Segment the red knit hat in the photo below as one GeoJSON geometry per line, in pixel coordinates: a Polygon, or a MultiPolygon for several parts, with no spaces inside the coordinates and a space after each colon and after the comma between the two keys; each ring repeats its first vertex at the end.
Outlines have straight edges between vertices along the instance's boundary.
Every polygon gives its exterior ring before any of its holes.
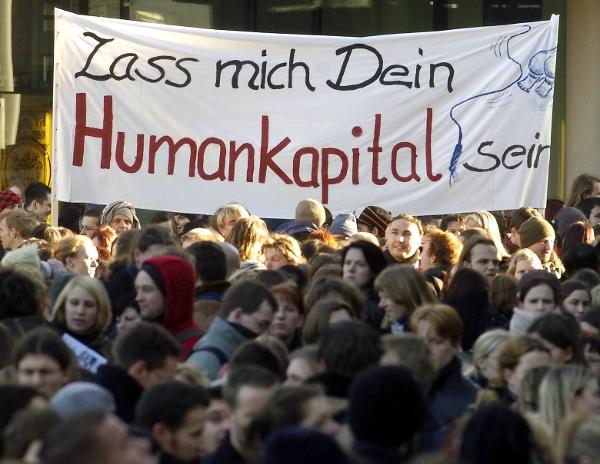
{"type": "Polygon", "coordinates": [[[21,205],[21,199],[19,195],[10,190],[6,190],[4,191],[0,191],[0,212],[7,208],[17,206],[17,207],[21,205]]]}

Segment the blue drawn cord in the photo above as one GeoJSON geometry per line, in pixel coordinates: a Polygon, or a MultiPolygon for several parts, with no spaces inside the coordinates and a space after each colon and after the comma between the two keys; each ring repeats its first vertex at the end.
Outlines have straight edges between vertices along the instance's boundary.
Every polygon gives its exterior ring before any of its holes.
{"type": "Polygon", "coordinates": [[[461,124],[457,121],[453,115],[455,109],[463,104],[478,98],[502,92],[506,90],[520,81],[523,75],[523,69],[521,64],[510,56],[510,41],[516,37],[527,33],[533,28],[528,25],[524,25],[524,30],[523,31],[513,35],[506,41],[506,46],[508,59],[514,62],[520,69],[519,77],[514,81],[508,85],[500,89],[486,92],[472,96],[454,105],[450,111],[450,117],[458,128],[458,137],[457,142],[455,145],[449,167],[450,176],[449,181],[450,185],[455,180],[457,167],[459,159],[462,153],[462,139],[463,133],[461,124]]]}

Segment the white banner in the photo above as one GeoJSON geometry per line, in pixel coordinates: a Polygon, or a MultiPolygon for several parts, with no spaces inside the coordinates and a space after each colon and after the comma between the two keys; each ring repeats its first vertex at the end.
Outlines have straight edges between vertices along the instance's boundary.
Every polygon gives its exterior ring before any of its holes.
{"type": "Polygon", "coordinates": [[[77,15],[56,9],[54,121],[54,187],[59,201],[104,203],[123,198],[142,208],[172,211],[209,213],[230,202],[240,202],[254,214],[265,217],[291,217],[297,201],[309,197],[321,200],[335,213],[359,211],[366,205],[379,205],[395,213],[429,214],[545,206],[550,148],[552,103],[559,18],[527,24],[360,38],[266,34],[198,29],[77,15]]]}

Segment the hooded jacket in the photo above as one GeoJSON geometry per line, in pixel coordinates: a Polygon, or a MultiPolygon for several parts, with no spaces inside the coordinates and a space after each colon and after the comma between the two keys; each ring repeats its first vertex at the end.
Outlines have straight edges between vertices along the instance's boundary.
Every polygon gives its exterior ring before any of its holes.
{"type": "Polygon", "coordinates": [[[202,333],[199,327],[193,320],[195,289],[195,272],[192,266],[182,258],[169,255],[161,255],[145,260],[141,269],[146,270],[164,296],[164,310],[160,321],[161,325],[171,333],[181,345],[181,359],[186,360],[194,345],[200,338],[202,333]]]}

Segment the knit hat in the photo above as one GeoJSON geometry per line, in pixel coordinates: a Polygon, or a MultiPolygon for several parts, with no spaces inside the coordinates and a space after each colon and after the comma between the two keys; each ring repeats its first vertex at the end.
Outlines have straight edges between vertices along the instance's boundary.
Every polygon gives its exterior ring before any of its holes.
{"type": "Polygon", "coordinates": [[[392,219],[392,214],[382,208],[375,206],[367,206],[357,218],[357,223],[369,227],[369,231],[376,227],[381,236],[383,236],[387,227],[392,219]]]}
{"type": "Polygon", "coordinates": [[[103,412],[110,413],[114,411],[116,407],[114,399],[111,393],[101,386],[94,383],[86,382],[73,382],[61,388],[51,399],[51,406],[63,419],[67,419],[78,416],[87,412],[103,412]]]}
{"type": "Polygon", "coordinates": [[[132,226],[135,230],[140,228],[140,224],[139,220],[136,215],[135,207],[130,203],[126,201],[116,201],[107,205],[103,210],[101,214],[100,223],[102,225],[106,225],[110,223],[115,215],[120,214],[125,216],[129,218],[132,222],[132,226]]]}
{"type": "Polygon", "coordinates": [[[329,228],[329,232],[337,235],[341,235],[348,238],[358,232],[357,228],[356,217],[352,214],[338,214],[335,218],[329,228]]]}
{"type": "Polygon", "coordinates": [[[534,244],[547,238],[554,240],[555,238],[555,232],[550,223],[543,218],[533,216],[522,224],[521,225],[518,231],[521,248],[526,248],[534,244]]]}
{"type": "Polygon", "coordinates": [[[264,448],[260,464],[349,464],[348,460],[339,446],[332,438],[322,432],[306,428],[292,427],[278,430],[271,434],[264,448]]]}
{"type": "Polygon", "coordinates": [[[296,208],[295,216],[295,220],[315,224],[319,228],[326,222],[326,215],[324,206],[318,201],[309,198],[299,202],[296,208]]]}
{"type": "Polygon", "coordinates": [[[396,449],[410,440],[420,428],[426,411],[425,404],[420,388],[409,371],[399,366],[374,366],[360,373],[352,385],[349,398],[348,422],[357,441],[373,444],[386,448],[396,449]]]}
{"type": "Polygon", "coordinates": [[[555,217],[554,222],[555,227],[559,237],[563,238],[568,230],[571,224],[578,221],[587,221],[585,215],[579,210],[575,208],[571,207],[563,207],[558,213],[555,217]]]}
{"type": "Polygon", "coordinates": [[[21,197],[9,189],[4,191],[0,191],[0,212],[7,208],[15,206],[21,206],[21,197]]]}

